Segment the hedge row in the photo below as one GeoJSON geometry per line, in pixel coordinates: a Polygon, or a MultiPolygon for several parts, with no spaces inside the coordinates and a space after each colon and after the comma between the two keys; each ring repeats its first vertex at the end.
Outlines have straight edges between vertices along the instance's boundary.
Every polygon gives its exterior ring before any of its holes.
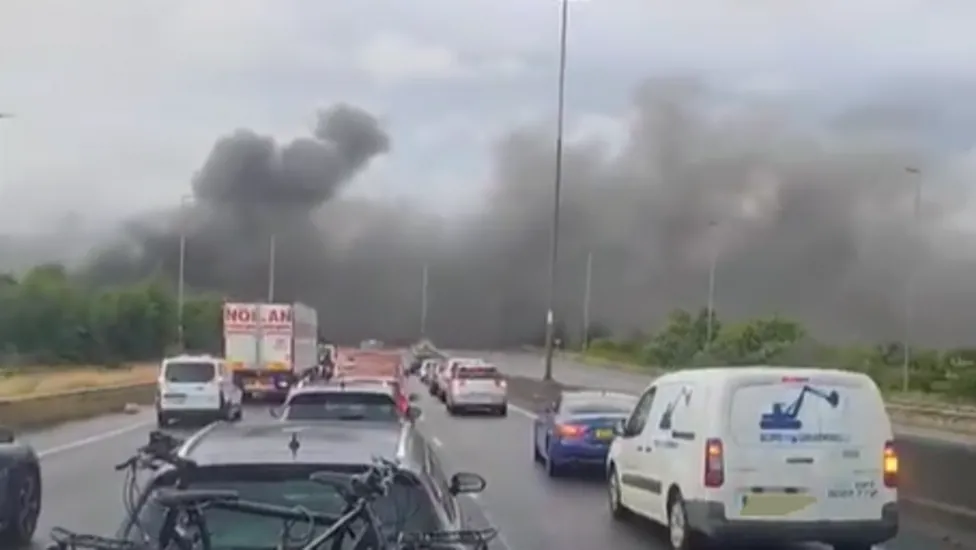
{"type": "MultiPolygon", "coordinates": [[[[624,338],[596,337],[590,343],[586,355],[614,362],[669,368],[684,368],[721,365],[726,366],[772,364],[842,368],[868,373],[886,391],[902,390],[904,349],[901,343],[896,342],[867,346],[829,346],[813,338],[801,323],[784,317],[773,316],[723,323],[713,311],[712,336],[708,339],[708,311],[703,308],[696,314],[683,310],[672,311],[661,331],[645,334],[634,334],[624,338]]],[[[969,348],[945,350],[911,348],[910,352],[909,373],[909,391],[936,394],[965,400],[976,400],[976,349],[969,348]]]]}
{"type": "MultiPolygon", "coordinates": [[[[0,275],[0,366],[84,364],[112,365],[126,362],[158,359],[178,346],[178,306],[172,286],[158,279],[131,286],[107,289],[90,287],[72,279],[60,265],[46,265],[35,268],[19,279],[9,275],[0,275]]],[[[215,297],[193,296],[184,301],[184,338],[187,349],[212,352],[220,351],[221,300],[215,297]]]]}

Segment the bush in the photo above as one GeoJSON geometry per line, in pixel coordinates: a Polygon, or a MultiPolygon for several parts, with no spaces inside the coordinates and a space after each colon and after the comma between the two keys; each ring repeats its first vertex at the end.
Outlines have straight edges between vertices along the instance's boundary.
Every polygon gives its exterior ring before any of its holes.
{"type": "MultiPolygon", "coordinates": [[[[84,364],[119,365],[125,362],[159,359],[178,345],[178,309],[175,295],[170,286],[159,280],[151,280],[135,285],[110,289],[89,287],[71,278],[62,266],[44,265],[32,270],[19,280],[9,275],[0,276],[0,366],[84,364]]],[[[184,305],[184,337],[188,349],[220,353],[221,300],[212,298],[195,296],[187,299],[184,305]]]]}
{"type": "MultiPolygon", "coordinates": [[[[657,332],[633,333],[625,338],[604,337],[593,341],[587,354],[605,360],[668,368],[690,368],[712,366],[736,366],[773,364],[838,368],[863,372],[873,378],[884,391],[898,391],[902,389],[904,349],[901,343],[885,343],[872,346],[830,346],[813,338],[801,323],[778,315],[750,319],[729,323],[721,323],[713,311],[710,341],[707,310],[701,308],[696,315],[681,309],[671,312],[665,324],[657,332]]],[[[950,396],[956,399],[976,400],[976,348],[962,348],[943,351],[938,350],[913,348],[910,355],[909,374],[910,391],[950,396]]]]}

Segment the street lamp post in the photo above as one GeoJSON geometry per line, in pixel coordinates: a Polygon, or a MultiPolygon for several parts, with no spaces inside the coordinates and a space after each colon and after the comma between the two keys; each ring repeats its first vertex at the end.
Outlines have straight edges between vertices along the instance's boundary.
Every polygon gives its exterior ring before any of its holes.
{"type": "Polygon", "coordinates": [[[421,305],[420,331],[420,335],[422,339],[427,337],[428,300],[429,270],[429,265],[425,263],[422,269],[421,305]]]}
{"type": "MultiPolygon", "coordinates": [[[[711,344],[713,338],[714,322],[715,300],[715,287],[718,256],[717,247],[713,247],[710,258],[708,283],[707,306],[706,339],[704,344],[704,348],[706,352],[710,350],[711,344]]],[[[717,222],[711,221],[708,227],[713,228],[717,226],[717,222]]]]}
{"type": "Polygon", "coordinates": [[[592,275],[593,263],[593,252],[587,254],[583,302],[583,320],[582,351],[587,351],[589,345],[591,300],[592,275]]]}
{"type": "Polygon", "coordinates": [[[276,283],[275,279],[276,275],[276,234],[271,234],[269,242],[269,252],[268,277],[267,300],[268,303],[273,303],[275,298],[275,287],[276,283]]]}
{"type": "Polygon", "coordinates": [[[178,343],[181,350],[185,349],[185,334],[184,319],[185,297],[185,275],[187,234],[186,230],[187,224],[186,213],[187,207],[192,201],[194,197],[187,195],[181,197],[179,253],[178,282],[177,294],[178,338],[178,343]]]}
{"type": "Polygon", "coordinates": [[[557,93],[557,125],[555,149],[555,163],[553,209],[551,229],[549,263],[548,297],[547,302],[545,348],[545,364],[543,380],[552,380],[555,327],[554,311],[556,286],[556,272],[558,256],[562,175],[565,98],[565,85],[569,0],[561,0],[561,17],[559,35],[559,59],[557,93]]]}
{"type": "MultiPolygon", "coordinates": [[[[910,242],[912,258],[907,262],[908,266],[907,282],[905,286],[904,305],[904,318],[902,380],[902,390],[905,392],[909,391],[910,383],[910,366],[912,354],[911,345],[913,337],[914,291],[916,274],[915,241],[910,242]]],[[[922,177],[917,177],[914,187],[914,196],[911,226],[913,239],[917,239],[920,219],[922,192],[922,177]]],[[[904,171],[915,176],[921,176],[921,169],[914,167],[906,167],[904,171]]]]}

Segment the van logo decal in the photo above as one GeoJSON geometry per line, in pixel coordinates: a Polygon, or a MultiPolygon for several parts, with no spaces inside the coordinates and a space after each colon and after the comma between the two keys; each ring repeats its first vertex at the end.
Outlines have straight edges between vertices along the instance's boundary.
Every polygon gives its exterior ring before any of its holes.
{"type": "Polygon", "coordinates": [[[664,430],[672,430],[672,422],[674,413],[678,405],[683,401],[685,406],[689,406],[692,395],[692,389],[684,385],[677,396],[669,403],[661,417],[659,423],[659,429],[664,430]]]}
{"type": "Polygon", "coordinates": [[[832,409],[838,407],[840,403],[840,395],[836,390],[826,391],[808,385],[804,385],[795,399],[791,403],[776,402],[772,403],[769,411],[761,414],[759,425],[761,431],[760,438],[762,442],[787,443],[826,442],[835,442],[844,441],[847,437],[837,433],[812,432],[804,430],[804,424],[800,417],[806,399],[809,394],[832,409]]]}

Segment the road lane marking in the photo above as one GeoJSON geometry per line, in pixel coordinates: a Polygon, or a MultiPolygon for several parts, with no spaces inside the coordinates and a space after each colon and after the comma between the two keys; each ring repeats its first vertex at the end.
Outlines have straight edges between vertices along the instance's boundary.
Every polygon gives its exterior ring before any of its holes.
{"type": "Polygon", "coordinates": [[[435,446],[439,447],[443,447],[443,443],[438,437],[434,436],[433,438],[432,436],[432,442],[435,446]]]}
{"type": "Polygon", "coordinates": [[[141,422],[98,434],[39,451],[36,453],[39,458],[45,458],[57,455],[72,450],[110,439],[132,432],[145,427],[153,423],[150,419],[141,422]]]}
{"type": "Polygon", "coordinates": [[[518,414],[533,420],[537,419],[538,415],[526,409],[510,403],[507,407],[518,414]]]}

